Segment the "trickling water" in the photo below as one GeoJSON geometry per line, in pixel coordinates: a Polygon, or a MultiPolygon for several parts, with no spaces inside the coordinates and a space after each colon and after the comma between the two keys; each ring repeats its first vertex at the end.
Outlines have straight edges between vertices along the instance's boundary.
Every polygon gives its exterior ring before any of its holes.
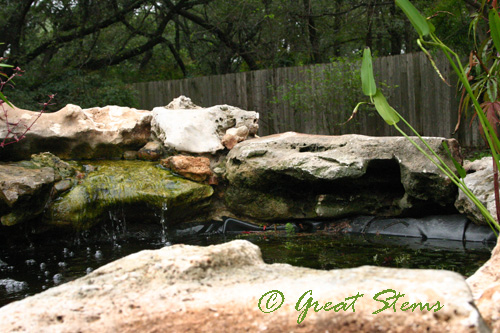
{"type": "Polygon", "coordinates": [[[167,202],[163,202],[162,205],[161,216],[160,221],[161,229],[161,242],[162,244],[166,244],[167,242],[167,227],[166,214],[168,209],[167,204],[167,202]]]}

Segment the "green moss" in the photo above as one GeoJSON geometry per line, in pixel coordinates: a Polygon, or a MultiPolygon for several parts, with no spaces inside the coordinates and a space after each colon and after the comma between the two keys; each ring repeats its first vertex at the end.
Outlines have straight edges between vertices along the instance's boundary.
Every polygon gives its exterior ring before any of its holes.
{"type": "Polygon", "coordinates": [[[50,205],[46,215],[46,220],[48,224],[70,225],[78,229],[86,229],[100,222],[103,217],[107,216],[109,210],[119,207],[138,207],[145,210],[160,211],[166,207],[170,221],[197,213],[207,206],[207,201],[213,193],[212,187],[200,184],[174,176],[168,171],[151,162],[135,161],[97,161],[91,163],[98,168],[89,174],[82,182],[50,205]]]}

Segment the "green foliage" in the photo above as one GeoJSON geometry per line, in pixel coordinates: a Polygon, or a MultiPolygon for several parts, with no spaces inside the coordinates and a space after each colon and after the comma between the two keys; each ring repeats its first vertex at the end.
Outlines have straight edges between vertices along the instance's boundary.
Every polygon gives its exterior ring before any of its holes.
{"type": "Polygon", "coordinates": [[[286,223],[285,228],[287,236],[291,236],[295,235],[295,227],[293,223],[286,223]]]}
{"type": "MultiPolygon", "coordinates": [[[[315,131],[319,132],[324,129],[328,129],[328,134],[338,134],[341,123],[332,124],[327,120],[334,117],[345,110],[351,109],[355,106],[361,95],[359,91],[361,87],[359,73],[355,68],[357,62],[348,60],[344,58],[336,58],[328,67],[320,66],[313,66],[305,70],[301,74],[306,78],[302,81],[287,82],[279,86],[270,86],[271,89],[277,90],[277,97],[271,102],[278,107],[290,108],[298,121],[309,120],[316,116],[316,126],[315,131]]],[[[298,129],[301,124],[296,124],[298,129]]]]}
{"type": "MultiPolygon", "coordinates": [[[[396,3],[401,7],[412,23],[419,34],[419,38],[417,42],[428,57],[432,63],[431,55],[424,46],[433,46],[439,48],[447,57],[451,65],[458,76],[474,107],[477,116],[480,122],[484,136],[488,142],[496,168],[500,169],[499,155],[500,153],[500,142],[498,138],[496,130],[492,127],[492,121],[495,121],[495,128],[498,122],[497,114],[495,112],[495,117],[488,117],[483,110],[478,100],[469,83],[469,77],[470,71],[466,71],[462,66],[460,61],[460,57],[438,38],[434,33],[434,28],[432,24],[426,22],[422,22],[422,16],[411,4],[408,0],[397,0],[396,3]],[[428,39],[423,38],[428,35],[428,39]]],[[[495,220],[483,204],[472,192],[467,186],[463,179],[465,172],[461,166],[455,161],[454,163],[457,168],[458,176],[456,174],[427,143],[411,125],[386,103],[385,98],[380,93],[378,104],[382,103],[381,107],[377,107],[377,99],[370,95],[381,117],[390,125],[391,125],[405,137],[423,154],[451,180],[477,207],[495,233],[500,229],[499,221],[495,220]],[[408,136],[396,123],[400,119],[404,122],[411,131],[413,135],[417,136],[422,145],[417,144],[414,139],[408,136]]],[[[498,184],[495,180],[495,194],[498,199],[498,184]]],[[[500,207],[497,206],[497,216],[500,216],[500,207]]],[[[370,57],[368,52],[363,56],[370,57]]],[[[365,66],[362,71],[369,70],[365,66]]],[[[367,72],[361,75],[368,76],[367,72]]],[[[496,10],[492,9],[496,16],[496,10]]],[[[490,21],[490,27],[494,26],[490,21]]],[[[500,107],[498,112],[500,115],[500,107]]]]}
{"type": "Polygon", "coordinates": [[[32,110],[36,110],[40,107],[36,101],[44,100],[48,94],[55,94],[54,104],[48,111],[56,111],[68,104],[75,104],[84,108],[88,108],[97,106],[114,105],[134,107],[138,107],[138,102],[137,93],[131,86],[116,78],[112,77],[108,78],[97,72],[86,73],[82,71],[72,70],[71,71],[60,73],[48,77],[40,83],[40,78],[28,74],[17,81],[16,89],[10,90],[9,95],[12,102],[18,107],[32,110]]]}

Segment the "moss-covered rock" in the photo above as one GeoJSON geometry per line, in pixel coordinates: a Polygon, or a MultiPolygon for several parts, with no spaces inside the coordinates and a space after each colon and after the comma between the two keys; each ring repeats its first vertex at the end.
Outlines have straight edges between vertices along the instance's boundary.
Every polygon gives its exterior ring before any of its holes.
{"type": "Polygon", "coordinates": [[[168,171],[154,163],[138,161],[102,161],[91,163],[97,167],[95,171],[91,172],[79,184],[50,204],[45,215],[45,222],[52,225],[65,226],[71,226],[77,229],[86,229],[98,223],[106,216],[110,210],[120,207],[127,210],[127,217],[136,216],[143,220],[147,217],[155,217],[159,223],[159,213],[163,212],[169,223],[178,222],[200,214],[209,204],[213,190],[210,186],[200,184],[174,176],[168,171]]]}

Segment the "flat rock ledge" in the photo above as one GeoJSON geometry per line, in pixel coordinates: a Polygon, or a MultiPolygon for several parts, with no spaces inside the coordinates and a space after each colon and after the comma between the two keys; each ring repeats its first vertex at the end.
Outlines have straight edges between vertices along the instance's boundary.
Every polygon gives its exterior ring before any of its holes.
{"type": "Polygon", "coordinates": [[[240,331],[261,332],[488,332],[487,328],[473,303],[470,290],[461,275],[449,271],[396,269],[366,266],[352,269],[324,271],[295,267],[285,264],[264,264],[258,247],[245,240],[238,240],[220,245],[205,247],[177,245],[156,250],[141,251],[104,266],[84,277],[0,308],[0,332],[236,332],[240,331]],[[419,302],[429,304],[430,310],[410,306],[419,302]]]}
{"type": "MultiPolygon", "coordinates": [[[[442,214],[452,210],[457,194],[457,187],[404,137],[372,137],[359,135],[326,136],[287,132],[244,141],[236,145],[228,154],[226,166],[226,175],[229,185],[225,195],[226,204],[235,215],[264,220],[280,220],[294,218],[338,218],[360,214],[386,216],[442,214]]],[[[442,145],[446,141],[457,160],[461,162],[457,140],[438,138],[425,138],[428,143],[450,167],[455,168],[442,145]]]]}

